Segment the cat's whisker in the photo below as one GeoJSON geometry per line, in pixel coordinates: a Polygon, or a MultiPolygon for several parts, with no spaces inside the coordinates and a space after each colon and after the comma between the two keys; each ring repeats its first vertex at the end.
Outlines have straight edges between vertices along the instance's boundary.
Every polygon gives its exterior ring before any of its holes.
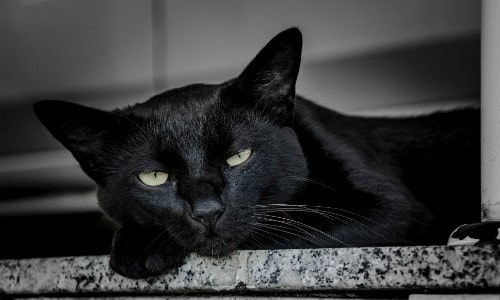
{"type": "Polygon", "coordinates": [[[382,227],[385,227],[386,229],[390,229],[390,228],[386,226],[386,225],[375,220],[362,215],[345,209],[342,209],[333,207],[315,206],[313,206],[322,209],[339,211],[345,213],[358,217],[365,220],[373,223],[382,227]]]}
{"type": "MultiPolygon", "coordinates": [[[[341,217],[345,216],[339,214],[334,213],[317,209],[308,208],[302,209],[304,208],[275,208],[277,209],[264,210],[264,212],[281,212],[285,214],[287,213],[285,212],[296,212],[315,213],[321,215],[328,219],[342,222],[343,224],[347,224],[347,222],[341,217]]],[[[354,221],[352,222],[357,222],[356,220],[352,219],[349,220],[354,221]]],[[[344,218],[350,219],[347,217],[344,217],[344,218]]]]}
{"type": "Polygon", "coordinates": [[[225,246],[223,247],[228,247],[227,243],[226,243],[225,239],[221,239],[221,243],[225,246]]]}
{"type": "Polygon", "coordinates": [[[261,236],[259,235],[257,235],[257,233],[253,231],[252,230],[249,234],[248,238],[249,238],[245,243],[246,247],[251,248],[255,245],[253,245],[249,242],[253,242],[258,245],[262,248],[265,248],[265,243],[261,240],[261,236]]]}
{"type": "Polygon", "coordinates": [[[292,221],[292,219],[286,218],[277,217],[272,215],[264,214],[258,214],[260,215],[255,217],[255,218],[263,220],[270,222],[273,222],[282,224],[288,226],[287,228],[293,229],[297,231],[297,232],[301,232],[309,235],[313,237],[314,237],[311,233],[297,225],[286,221],[292,221]],[[279,220],[273,219],[273,217],[280,218],[279,220]]]}
{"type": "MultiPolygon", "coordinates": [[[[296,237],[304,239],[316,245],[320,245],[320,243],[310,239],[302,234],[299,234],[289,230],[292,229],[296,230],[295,228],[291,228],[270,223],[266,222],[267,223],[251,223],[259,228],[254,227],[252,232],[259,232],[259,236],[264,236],[269,239],[270,239],[277,244],[280,242],[268,236],[268,235],[272,235],[279,238],[283,241],[292,242],[290,238],[277,233],[271,231],[277,231],[286,235],[292,235],[296,237]]],[[[273,220],[267,220],[272,222],[273,220]]]]}
{"type": "Polygon", "coordinates": [[[353,223],[357,224],[362,227],[368,231],[381,237],[385,237],[384,236],[369,226],[368,226],[357,220],[346,216],[341,214],[326,211],[320,213],[320,211],[318,210],[311,210],[311,212],[314,212],[320,214],[329,219],[340,220],[345,224],[347,224],[346,220],[350,221],[353,223]]]}
{"type": "Polygon", "coordinates": [[[262,207],[260,208],[269,207],[296,207],[303,208],[320,209],[328,211],[337,211],[349,214],[360,218],[373,223],[377,225],[386,229],[390,230],[390,228],[384,224],[367,217],[357,213],[344,209],[334,207],[316,206],[306,205],[302,204],[296,205],[298,204],[290,204],[272,203],[274,204],[261,205],[257,205],[257,207],[262,207]]]}
{"type": "Polygon", "coordinates": [[[332,220],[335,219],[341,222],[346,223],[345,221],[340,218],[333,217],[329,217],[326,213],[324,213],[310,209],[292,208],[287,208],[279,209],[281,208],[278,208],[274,209],[268,209],[260,210],[260,212],[265,213],[281,213],[291,219],[291,216],[286,212],[297,212],[314,213],[319,214],[327,218],[332,220]]]}
{"type": "Polygon", "coordinates": [[[294,180],[301,181],[318,185],[323,187],[329,190],[334,192],[339,195],[342,195],[340,191],[330,186],[325,184],[318,181],[313,180],[308,178],[296,176],[291,175],[286,177],[294,180]]]}
{"type": "Polygon", "coordinates": [[[336,238],[331,235],[320,230],[314,227],[304,223],[291,219],[275,216],[266,214],[262,214],[256,213],[256,215],[259,215],[274,218],[276,218],[273,220],[278,221],[275,219],[280,219],[283,223],[291,225],[294,224],[299,228],[307,233],[312,236],[312,234],[303,228],[307,228],[322,235],[326,236],[335,241],[345,246],[350,247],[350,245],[336,238]]]}
{"type": "Polygon", "coordinates": [[[279,244],[279,241],[272,237],[270,236],[275,236],[285,240],[287,240],[281,236],[271,232],[269,232],[262,228],[254,228],[253,233],[259,235],[259,236],[270,240],[275,244],[279,244]]]}
{"type": "MultiPolygon", "coordinates": [[[[388,227],[381,223],[374,220],[351,211],[338,208],[329,207],[313,206],[301,205],[297,205],[303,207],[309,207],[317,209],[318,208],[335,210],[350,214],[366,220],[385,228],[386,229],[390,230],[388,227]]],[[[306,182],[318,185],[328,189],[336,193],[341,196],[342,196],[341,192],[334,188],[318,181],[303,177],[296,176],[288,176],[288,178],[295,180],[306,182]]],[[[336,217],[340,217],[352,221],[365,228],[382,237],[385,237],[368,226],[358,221],[348,217],[344,215],[332,213],[336,215],[335,219],[340,220],[336,217]]],[[[277,204],[280,205],[288,205],[286,204],[277,204]]]]}
{"type": "Polygon", "coordinates": [[[265,231],[269,234],[280,237],[281,239],[290,242],[292,241],[290,239],[276,233],[271,232],[268,230],[274,230],[288,235],[292,235],[306,240],[314,244],[319,245],[319,243],[312,240],[308,238],[302,234],[297,233],[304,233],[310,235],[314,238],[309,232],[292,224],[287,224],[281,220],[274,220],[270,218],[266,218],[261,216],[255,216],[254,214],[253,219],[260,219],[265,221],[265,223],[259,222],[254,222],[250,223],[255,230],[265,231]]]}
{"type": "MultiPolygon", "coordinates": [[[[266,235],[259,232],[259,234],[254,230],[256,222],[248,222],[250,223],[238,224],[234,227],[231,235],[234,241],[234,237],[241,234],[247,237],[245,239],[242,244],[250,249],[254,249],[257,243],[264,250],[266,243],[262,239],[262,237],[266,237],[266,235]]],[[[250,218],[253,215],[246,216],[250,218]]]]}
{"type": "MultiPolygon", "coordinates": [[[[272,232],[268,229],[272,229],[271,226],[266,226],[263,224],[253,224],[253,225],[258,227],[252,229],[254,230],[268,234],[272,235],[279,238],[283,240],[289,240],[289,239],[277,233],[272,232]]],[[[273,241],[277,242],[279,241],[275,240],[273,241]]],[[[284,232],[280,230],[279,230],[277,231],[284,232]]],[[[285,232],[283,233],[287,233],[289,232],[285,232]]]]}
{"type": "MultiPolygon", "coordinates": [[[[298,237],[306,240],[317,245],[321,245],[318,242],[314,241],[303,235],[299,234],[296,232],[290,231],[290,229],[295,229],[284,226],[270,223],[261,224],[263,223],[255,223],[252,225],[259,226],[264,227],[264,228],[273,230],[298,237]]],[[[271,221],[275,221],[273,220],[268,220],[271,221]]],[[[288,240],[289,242],[289,239],[285,239],[288,240]]]]}
{"type": "MultiPolygon", "coordinates": [[[[386,237],[380,233],[369,226],[366,225],[358,220],[352,218],[338,213],[332,212],[323,208],[319,207],[307,207],[302,205],[299,207],[288,207],[278,208],[269,210],[265,210],[265,212],[282,212],[286,211],[299,212],[315,213],[321,215],[326,218],[332,220],[340,221],[344,224],[348,224],[347,220],[356,224],[362,227],[366,230],[383,238],[386,237]]],[[[370,234],[367,231],[366,234],[370,234]]]]}

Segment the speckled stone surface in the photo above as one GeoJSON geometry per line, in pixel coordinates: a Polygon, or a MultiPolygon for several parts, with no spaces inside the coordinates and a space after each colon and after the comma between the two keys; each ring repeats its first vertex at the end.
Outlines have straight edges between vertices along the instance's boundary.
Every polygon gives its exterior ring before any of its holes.
{"type": "Polygon", "coordinates": [[[101,294],[115,293],[124,294],[226,292],[244,291],[251,292],[269,292],[312,291],[317,292],[340,291],[349,292],[373,290],[401,291],[444,290],[464,291],[471,290],[498,291],[500,287],[500,246],[409,247],[359,248],[254,251],[239,251],[224,259],[216,259],[190,255],[182,267],[168,274],[144,280],[133,280],[120,276],[108,268],[108,256],[51,258],[16,260],[0,260],[0,294],[62,294],[95,293],[101,294]]]}

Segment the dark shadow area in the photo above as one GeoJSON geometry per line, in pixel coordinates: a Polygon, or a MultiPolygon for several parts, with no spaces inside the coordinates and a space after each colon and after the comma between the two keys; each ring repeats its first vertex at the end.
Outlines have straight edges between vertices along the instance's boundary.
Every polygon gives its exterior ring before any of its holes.
{"type": "Polygon", "coordinates": [[[47,257],[62,256],[101,255],[110,253],[112,237],[115,230],[116,225],[100,213],[77,213],[73,214],[5,217],[0,218],[0,259],[13,258],[47,257]]]}

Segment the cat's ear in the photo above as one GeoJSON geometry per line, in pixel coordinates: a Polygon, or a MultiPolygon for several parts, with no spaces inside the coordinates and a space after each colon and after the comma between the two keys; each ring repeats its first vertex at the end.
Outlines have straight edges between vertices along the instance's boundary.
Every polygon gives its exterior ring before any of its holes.
{"type": "Polygon", "coordinates": [[[51,100],[37,102],[34,106],[34,112],[43,125],[50,131],[52,135],[70,151],[80,164],[83,170],[98,184],[102,184],[103,180],[103,171],[106,161],[106,147],[105,143],[106,137],[110,136],[115,133],[119,126],[119,118],[112,113],[68,102],[51,100]]]}
{"type": "Polygon", "coordinates": [[[257,55],[250,63],[236,80],[236,84],[242,90],[245,97],[244,101],[255,102],[249,104],[260,104],[265,110],[270,110],[281,116],[284,114],[291,114],[295,97],[295,86],[300,66],[302,45],[302,36],[300,31],[296,28],[290,28],[276,35],[257,55]]]}

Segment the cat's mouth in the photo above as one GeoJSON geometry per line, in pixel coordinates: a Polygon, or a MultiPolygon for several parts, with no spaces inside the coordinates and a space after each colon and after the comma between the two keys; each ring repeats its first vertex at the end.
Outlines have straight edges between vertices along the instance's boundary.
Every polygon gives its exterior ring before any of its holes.
{"type": "Polygon", "coordinates": [[[186,218],[182,221],[186,222],[183,231],[178,230],[171,233],[179,244],[191,252],[195,252],[201,255],[217,257],[225,256],[236,249],[242,241],[243,236],[235,232],[236,226],[230,222],[228,220],[227,216],[223,216],[216,221],[203,223],[191,218],[186,218]]]}
{"type": "Polygon", "coordinates": [[[216,226],[207,226],[199,233],[195,243],[192,243],[193,251],[201,255],[218,257],[226,255],[235,249],[234,239],[228,238],[227,235],[216,226]]]}
{"type": "Polygon", "coordinates": [[[201,255],[219,257],[224,256],[234,250],[234,248],[230,246],[232,244],[226,240],[222,237],[218,235],[213,234],[205,237],[201,242],[196,245],[194,251],[201,255]]]}

